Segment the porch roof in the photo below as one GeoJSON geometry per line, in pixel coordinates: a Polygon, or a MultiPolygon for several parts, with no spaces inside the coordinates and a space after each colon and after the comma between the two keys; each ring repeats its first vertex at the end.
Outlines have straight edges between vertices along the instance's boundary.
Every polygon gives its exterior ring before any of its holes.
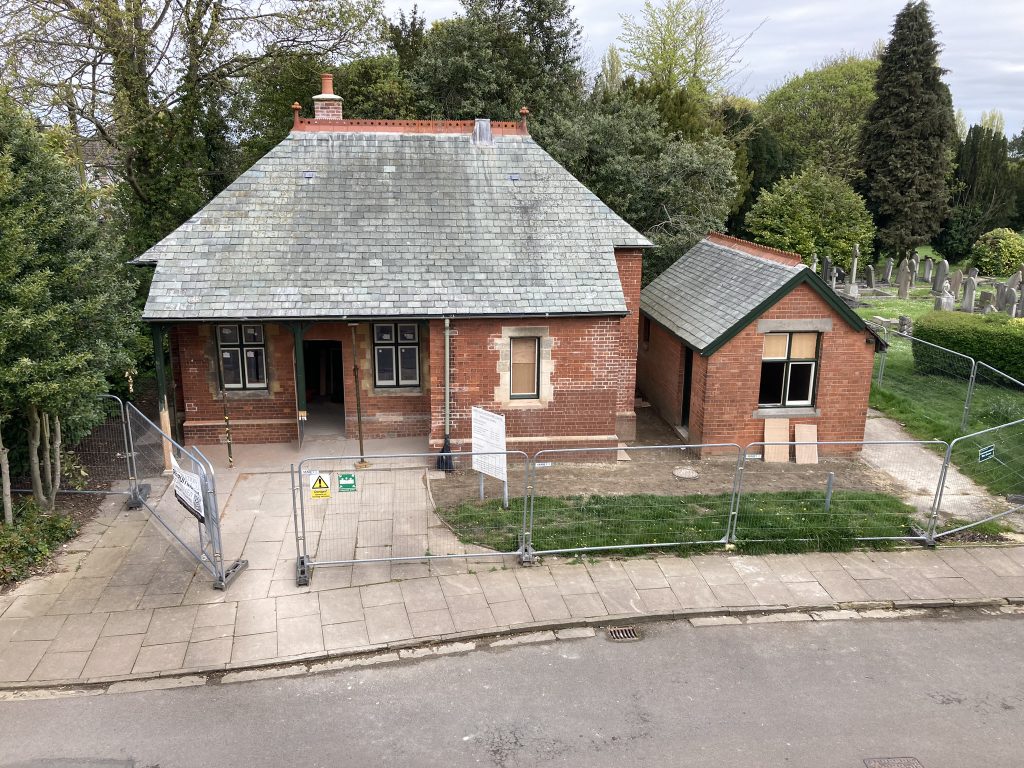
{"type": "Polygon", "coordinates": [[[623,221],[527,136],[496,136],[490,145],[475,144],[469,135],[295,131],[195,215],[136,261],[157,266],[143,317],[148,320],[289,319],[570,314],[625,314],[626,308],[614,256],[614,247],[647,248],[652,243],[623,221]]]}

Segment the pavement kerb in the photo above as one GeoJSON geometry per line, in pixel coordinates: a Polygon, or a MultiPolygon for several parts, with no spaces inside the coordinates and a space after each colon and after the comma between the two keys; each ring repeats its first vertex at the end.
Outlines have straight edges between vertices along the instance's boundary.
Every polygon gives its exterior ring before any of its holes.
{"type": "Polygon", "coordinates": [[[891,612],[919,609],[931,610],[985,608],[1012,605],[1024,605],[1024,598],[967,598],[844,602],[816,605],[769,605],[695,608],[636,614],[622,614],[597,617],[546,621],[423,637],[339,651],[319,652],[244,663],[232,663],[195,668],[87,679],[53,680],[42,684],[32,681],[0,684],[0,700],[33,698],[33,692],[55,696],[85,695],[171,688],[221,682],[221,678],[232,673],[253,672],[251,679],[289,676],[330,671],[332,661],[338,669],[380,663],[381,656],[391,663],[427,658],[434,654],[401,655],[401,651],[435,648],[464,644],[466,651],[475,649],[479,640],[497,640],[540,632],[579,628],[598,628],[717,617],[765,616],[800,613],[818,621],[812,614],[850,611],[891,612]],[[137,687],[122,684],[148,682],[153,685],[137,687]]]}

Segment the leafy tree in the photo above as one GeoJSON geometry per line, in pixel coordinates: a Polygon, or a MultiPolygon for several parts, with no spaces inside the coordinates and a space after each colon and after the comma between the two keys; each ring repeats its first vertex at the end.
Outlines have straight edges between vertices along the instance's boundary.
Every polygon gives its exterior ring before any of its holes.
{"type": "Polygon", "coordinates": [[[580,56],[580,28],[565,0],[464,0],[464,15],[435,23],[426,34],[421,52],[410,75],[420,101],[419,109],[425,116],[458,119],[485,117],[505,120],[512,119],[524,104],[542,119],[577,105],[583,95],[583,73],[580,56]]]}
{"type": "Polygon", "coordinates": [[[400,69],[404,72],[408,72],[413,68],[423,49],[426,33],[426,19],[419,14],[418,6],[414,5],[408,17],[403,10],[399,10],[398,19],[386,22],[385,37],[392,50],[398,58],[400,69]]]}
{"type": "Polygon", "coordinates": [[[664,91],[687,89],[697,93],[720,92],[739,68],[740,52],[754,32],[734,38],[725,31],[724,21],[726,14],[724,0],[664,0],[657,4],[652,0],[646,0],[639,19],[629,15],[622,15],[623,31],[620,36],[626,68],[641,78],[664,91]]]}
{"type": "Polygon", "coordinates": [[[998,135],[1005,135],[1005,120],[1003,114],[997,109],[982,111],[979,123],[980,127],[988,130],[998,135]]]}
{"type": "Polygon", "coordinates": [[[624,77],[622,59],[615,44],[611,44],[600,62],[600,68],[594,82],[593,93],[597,98],[610,98],[618,94],[622,87],[624,77]]]}
{"type": "Polygon", "coordinates": [[[780,181],[770,190],[761,194],[747,215],[746,228],[758,242],[800,254],[808,264],[814,254],[831,259],[834,263],[849,269],[853,246],[858,245],[863,256],[870,255],[875,232],[871,217],[862,198],[843,180],[813,166],[780,181]]]}
{"type": "Polygon", "coordinates": [[[975,244],[971,252],[971,258],[974,265],[984,275],[1002,277],[1024,267],[1024,236],[1006,228],[998,228],[982,235],[975,244]]]}
{"type": "Polygon", "coordinates": [[[985,231],[1005,226],[1010,220],[1015,210],[1015,193],[1008,156],[1008,143],[1004,133],[977,124],[971,127],[957,154],[951,215],[935,242],[936,247],[950,259],[960,260],[967,257],[976,239],[985,231]]]}
{"type": "MultiPolygon", "coordinates": [[[[130,365],[125,351],[135,317],[130,304],[135,287],[113,244],[99,227],[93,198],[82,190],[76,171],[65,158],[66,136],[54,131],[44,136],[9,98],[0,98],[0,228],[4,235],[0,240],[0,427],[17,414],[28,423],[28,458],[36,500],[43,509],[52,509],[61,478],[62,424],[86,418],[96,394],[107,391],[107,374],[123,373],[130,365]]],[[[8,490],[7,448],[0,448],[0,467],[8,490]]],[[[6,521],[12,520],[9,493],[3,500],[6,521]]]]}
{"type": "Polygon", "coordinates": [[[948,210],[949,191],[947,183],[951,167],[955,125],[949,89],[941,79],[944,72],[936,63],[939,49],[927,4],[923,2],[909,2],[896,17],[890,41],[882,56],[875,85],[876,99],[870,108],[861,138],[861,153],[865,175],[864,188],[868,206],[874,215],[881,247],[895,256],[901,256],[935,236],[948,210]]]}
{"type": "Polygon", "coordinates": [[[860,135],[869,109],[875,98],[874,86],[879,60],[850,55],[835,59],[791,79],[765,96],[761,101],[760,118],[777,139],[779,149],[786,157],[788,173],[795,173],[807,163],[812,163],[851,183],[862,174],[858,152],[860,135]]]}

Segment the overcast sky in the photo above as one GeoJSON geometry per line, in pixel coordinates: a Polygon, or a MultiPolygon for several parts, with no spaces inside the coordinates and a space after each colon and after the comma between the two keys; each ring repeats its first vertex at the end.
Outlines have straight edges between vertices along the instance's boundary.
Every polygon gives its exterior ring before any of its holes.
{"type": "MultiPolygon", "coordinates": [[[[762,24],[743,50],[745,69],[739,91],[753,98],[792,75],[841,50],[868,52],[876,40],[887,39],[895,16],[904,4],[904,0],[726,0],[728,31],[739,37],[762,24]]],[[[934,0],[930,4],[942,47],[941,64],[950,71],[946,78],[952,90],[955,106],[965,111],[969,124],[977,121],[983,110],[998,109],[1005,115],[1008,135],[1019,133],[1024,125],[1024,2],[1020,0],[934,0]]],[[[584,29],[589,62],[593,65],[621,31],[620,13],[639,14],[644,0],[576,0],[576,13],[584,29]]],[[[458,0],[418,0],[421,10],[429,21],[452,15],[460,8],[458,0]]],[[[385,0],[389,13],[410,8],[414,0],[385,0]]]]}

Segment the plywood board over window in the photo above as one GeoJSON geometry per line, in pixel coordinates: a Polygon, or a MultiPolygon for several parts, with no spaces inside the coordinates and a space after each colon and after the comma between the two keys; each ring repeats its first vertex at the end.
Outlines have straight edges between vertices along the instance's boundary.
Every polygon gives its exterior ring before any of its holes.
{"type": "Polygon", "coordinates": [[[795,456],[797,464],[818,464],[817,426],[813,424],[796,424],[794,428],[795,430],[795,456]]]}
{"type": "MultiPolygon", "coordinates": [[[[781,418],[770,418],[765,420],[765,443],[789,442],[789,419],[781,418]]],[[[764,462],[787,463],[789,460],[789,445],[764,445],[764,462]]]]}

